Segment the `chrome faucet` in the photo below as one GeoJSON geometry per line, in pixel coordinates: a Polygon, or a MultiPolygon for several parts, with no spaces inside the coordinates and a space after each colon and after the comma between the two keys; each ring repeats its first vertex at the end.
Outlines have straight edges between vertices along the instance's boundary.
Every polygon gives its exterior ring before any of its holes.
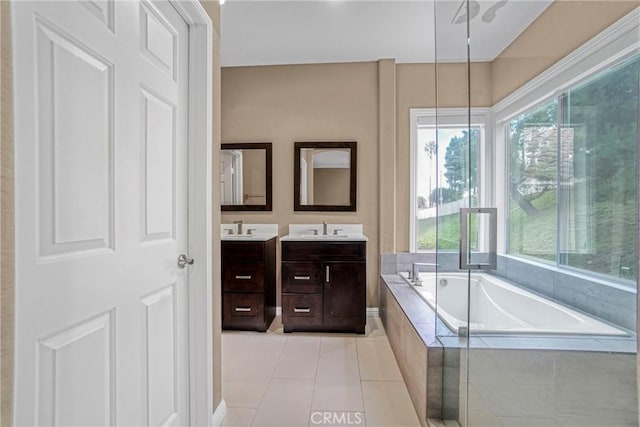
{"type": "Polygon", "coordinates": [[[328,235],[328,229],[327,231],[328,225],[327,221],[323,221],[323,235],[328,235]]]}
{"type": "Polygon", "coordinates": [[[439,264],[433,263],[413,263],[412,272],[412,276],[410,276],[410,279],[414,280],[417,284],[418,283],[419,277],[420,267],[434,267],[439,268],[440,266],[439,264]]]}
{"type": "Polygon", "coordinates": [[[237,234],[240,235],[242,234],[243,230],[242,231],[243,221],[241,220],[237,220],[239,221],[233,221],[235,222],[233,223],[238,225],[237,232],[237,234]]]}

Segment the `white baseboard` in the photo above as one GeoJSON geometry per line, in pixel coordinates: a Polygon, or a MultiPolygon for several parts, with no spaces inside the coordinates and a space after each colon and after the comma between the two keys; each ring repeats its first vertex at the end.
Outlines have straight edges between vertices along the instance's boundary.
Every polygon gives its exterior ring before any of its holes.
{"type": "Polygon", "coordinates": [[[280,306],[276,306],[276,316],[279,315],[283,314],[282,313],[282,307],[280,306]]]}
{"type": "Polygon", "coordinates": [[[219,427],[221,426],[227,411],[226,402],[222,399],[212,415],[211,420],[211,425],[214,427],[219,427]]]}

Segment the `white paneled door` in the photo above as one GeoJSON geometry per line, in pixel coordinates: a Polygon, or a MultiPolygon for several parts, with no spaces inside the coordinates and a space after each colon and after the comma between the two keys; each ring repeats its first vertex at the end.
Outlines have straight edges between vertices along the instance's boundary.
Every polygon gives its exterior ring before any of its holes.
{"type": "Polygon", "coordinates": [[[12,2],[15,99],[16,229],[16,335],[15,420],[17,425],[98,426],[121,425],[189,425],[188,326],[188,268],[178,269],[177,258],[187,250],[187,176],[188,26],[166,1],[81,1],[12,2]]]}

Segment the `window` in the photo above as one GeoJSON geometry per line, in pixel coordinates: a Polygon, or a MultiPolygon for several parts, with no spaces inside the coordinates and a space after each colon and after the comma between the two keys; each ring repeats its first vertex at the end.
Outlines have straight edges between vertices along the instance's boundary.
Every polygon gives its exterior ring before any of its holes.
{"type": "Polygon", "coordinates": [[[458,251],[459,241],[459,209],[463,207],[478,206],[480,194],[479,190],[482,173],[480,150],[485,138],[486,111],[482,109],[473,109],[471,126],[467,126],[468,116],[466,109],[438,109],[438,125],[436,126],[435,109],[411,109],[412,129],[412,170],[411,247],[412,251],[454,250],[458,251]]]}
{"type": "Polygon", "coordinates": [[[636,280],[637,160],[640,71],[640,58],[637,56],[565,91],[552,100],[509,120],[507,128],[509,151],[508,253],[624,279],[636,280]]]}

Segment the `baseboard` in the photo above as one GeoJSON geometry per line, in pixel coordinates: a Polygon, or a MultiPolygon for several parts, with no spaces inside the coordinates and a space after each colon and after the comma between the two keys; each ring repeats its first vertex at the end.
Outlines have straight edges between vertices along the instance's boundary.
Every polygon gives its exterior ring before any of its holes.
{"type": "Polygon", "coordinates": [[[276,316],[281,315],[282,313],[282,307],[280,306],[276,306],[276,316]]]}
{"type": "Polygon", "coordinates": [[[219,427],[221,426],[227,411],[226,402],[222,399],[212,415],[211,420],[211,425],[214,427],[219,427]]]}

